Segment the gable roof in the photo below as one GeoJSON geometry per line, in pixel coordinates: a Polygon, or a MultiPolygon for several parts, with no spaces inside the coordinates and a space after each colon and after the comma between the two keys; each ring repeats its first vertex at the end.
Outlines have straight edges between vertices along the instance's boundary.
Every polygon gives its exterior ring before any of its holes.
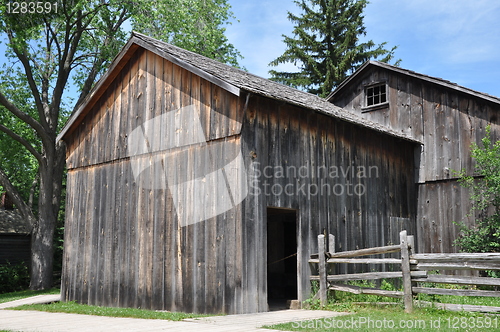
{"type": "Polygon", "coordinates": [[[155,39],[134,31],[128,42],[112,63],[109,69],[97,83],[82,104],[71,116],[56,139],[61,140],[72,131],[88,112],[102,94],[106,88],[118,74],[139,47],[146,49],[215,84],[238,96],[243,91],[281,101],[325,114],[329,116],[399,138],[417,143],[421,142],[409,136],[358,116],[344,111],[321,97],[260,77],[200,55],[155,39]]]}
{"type": "Polygon", "coordinates": [[[495,103],[500,104],[500,98],[464,87],[444,79],[426,75],[384,63],[370,60],[366,62],[351,75],[347,78],[331,93],[327,96],[326,100],[331,101],[335,95],[351,82],[355,80],[362,73],[369,67],[373,67],[373,66],[386,69],[398,73],[432,83],[457,91],[490,101],[495,103]]]}
{"type": "Polygon", "coordinates": [[[22,218],[21,214],[15,210],[8,210],[0,209],[0,234],[4,233],[19,234],[30,234],[30,228],[28,222],[22,218]]]}

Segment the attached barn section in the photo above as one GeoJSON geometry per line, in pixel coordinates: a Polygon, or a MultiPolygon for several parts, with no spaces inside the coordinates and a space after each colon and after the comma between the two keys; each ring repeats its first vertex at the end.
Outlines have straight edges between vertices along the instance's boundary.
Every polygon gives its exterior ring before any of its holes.
{"type": "Polygon", "coordinates": [[[418,155],[419,164],[418,187],[418,208],[416,241],[420,252],[434,252],[438,253],[455,252],[459,250],[452,242],[459,236],[459,228],[453,222],[464,222],[470,225],[474,223],[474,217],[468,216],[471,211],[470,191],[459,184],[457,172],[463,169],[467,170],[468,175],[474,175],[475,162],[471,156],[471,146],[474,142],[481,146],[481,140],[486,136],[486,126],[490,125],[494,140],[500,140],[500,98],[469,89],[439,78],[432,77],[371,60],[365,64],[334,91],[328,98],[332,103],[348,112],[352,113],[423,142],[418,155]]]}

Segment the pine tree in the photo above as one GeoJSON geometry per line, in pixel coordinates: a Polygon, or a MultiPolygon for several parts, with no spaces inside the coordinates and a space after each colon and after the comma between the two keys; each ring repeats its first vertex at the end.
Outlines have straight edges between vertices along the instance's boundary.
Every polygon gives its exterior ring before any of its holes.
{"type": "Polygon", "coordinates": [[[294,38],[283,35],[287,50],[280,56],[271,62],[269,66],[276,66],[282,63],[292,63],[300,68],[300,72],[280,72],[273,70],[269,71],[272,80],[325,97],[361,64],[370,59],[388,62],[393,58],[396,47],[389,50],[385,50],[386,42],[377,45],[371,40],[364,42],[360,42],[360,37],[366,35],[362,13],[367,4],[367,0],[295,0],[294,2],[302,9],[302,15],[298,16],[288,12],[288,19],[294,22],[294,38]]]}

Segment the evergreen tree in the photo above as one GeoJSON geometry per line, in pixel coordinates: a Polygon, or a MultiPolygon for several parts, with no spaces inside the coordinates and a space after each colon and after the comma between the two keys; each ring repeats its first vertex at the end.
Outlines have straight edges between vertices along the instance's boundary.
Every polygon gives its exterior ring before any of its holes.
{"type": "Polygon", "coordinates": [[[325,97],[361,64],[370,59],[376,59],[380,61],[387,62],[393,59],[395,47],[390,50],[385,49],[386,42],[377,45],[371,40],[364,42],[360,42],[360,37],[366,35],[366,30],[363,23],[363,9],[367,6],[368,0],[295,0],[294,2],[302,9],[301,17],[288,12],[288,19],[294,22],[294,38],[283,35],[287,50],[280,56],[271,62],[270,66],[276,66],[282,63],[292,63],[300,68],[300,72],[279,72],[271,69],[272,80],[325,97]]]}

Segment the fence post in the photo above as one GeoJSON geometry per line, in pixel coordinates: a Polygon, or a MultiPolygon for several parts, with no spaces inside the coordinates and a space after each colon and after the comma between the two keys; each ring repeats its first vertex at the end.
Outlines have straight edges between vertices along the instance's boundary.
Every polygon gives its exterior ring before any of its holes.
{"type": "Polygon", "coordinates": [[[331,253],[335,253],[335,236],[333,234],[329,234],[329,240],[328,245],[329,243],[329,248],[328,252],[331,253]]]}
{"type": "Polygon", "coordinates": [[[414,236],[412,235],[408,235],[407,238],[409,249],[409,255],[410,259],[411,257],[415,252],[415,243],[414,236]]]}
{"type": "Polygon", "coordinates": [[[323,306],[327,304],[327,279],[326,266],[325,243],[325,236],[322,234],[318,236],[318,252],[319,268],[320,298],[321,305],[323,306]]]}
{"type": "Polygon", "coordinates": [[[403,290],[404,294],[403,296],[405,308],[405,312],[410,313],[413,311],[412,292],[411,278],[410,269],[409,248],[407,235],[407,231],[405,230],[400,233],[401,257],[401,266],[403,277],[403,290]]]}
{"type": "MultiPolygon", "coordinates": [[[[329,234],[329,239],[328,244],[329,250],[327,251],[331,254],[334,254],[335,252],[335,237],[333,234],[329,234]]],[[[334,264],[328,264],[326,268],[326,274],[327,276],[331,274],[336,274],[336,265],[334,264]]],[[[330,291],[330,294],[332,298],[336,298],[336,292],[334,291],[330,291]]]]}

